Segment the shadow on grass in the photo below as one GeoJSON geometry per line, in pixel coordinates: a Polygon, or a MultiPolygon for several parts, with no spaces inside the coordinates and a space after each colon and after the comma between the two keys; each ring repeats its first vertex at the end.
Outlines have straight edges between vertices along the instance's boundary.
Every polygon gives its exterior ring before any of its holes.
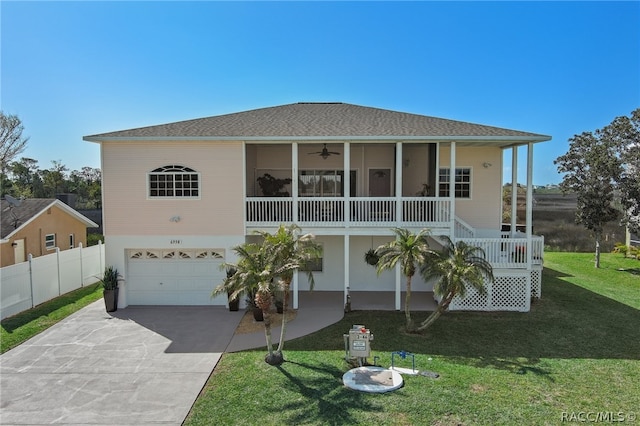
{"type": "Polygon", "coordinates": [[[555,382],[552,376],[552,372],[548,370],[534,366],[539,364],[540,360],[536,358],[532,359],[503,359],[495,357],[478,357],[474,358],[454,357],[447,357],[448,361],[458,364],[467,365],[479,368],[491,368],[510,372],[516,374],[522,375],[531,374],[541,377],[551,382],[555,382]]]}
{"type": "Polygon", "coordinates": [[[290,412],[290,417],[286,420],[290,424],[300,424],[307,423],[312,419],[321,424],[356,424],[360,420],[353,415],[359,412],[369,412],[382,410],[379,406],[375,406],[364,394],[344,387],[342,381],[343,371],[332,365],[324,363],[316,365],[288,361],[277,367],[286,378],[292,386],[287,386],[286,389],[290,390],[295,388],[302,398],[298,398],[279,407],[281,411],[290,412]],[[297,372],[301,369],[312,370],[317,373],[317,377],[309,378],[310,374],[297,372]],[[334,380],[327,380],[329,375],[334,380]],[[301,377],[305,377],[304,381],[301,377]]]}
{"type": "MultiPolygon", "coordinates": [[[[545,269],[543,275],[543,298],[533,304],[529,313],[498,312],[449,312],[442,316],[430,329],[419,335],[402,333],[405,315],[401,312],[364,311],[347,313],[343,320],[332,326],[306,337],[288,343],[289,349],[310,350],[344,349],[342,334],[348,331],[352,324],[364,324],[374,333],[375,339],[372,343],[372,351],[380,353],[404,350],[417,354],[426,354],[454,358],[472,358],[486,366],[543,374],[532,369],[538,359],[545,358],[625,359],[640,360],[640,311],[631,307],[562,280],[567,275],[555,270],[545,269]],[[528,360],[520,366],[510,364],[519,360],[528,360]]],[[[416,312],[411,315],[417,321],[425,320],[427,313],[416,312]]]]}

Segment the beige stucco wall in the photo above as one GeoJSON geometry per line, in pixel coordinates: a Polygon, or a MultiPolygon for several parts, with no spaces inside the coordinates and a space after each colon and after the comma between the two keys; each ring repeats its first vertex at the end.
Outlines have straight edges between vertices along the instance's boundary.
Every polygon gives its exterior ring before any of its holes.
{"type": "MultiPolygon", "coordinates": [[[[502,174],[502,150],[498,147],[472,147],[456,146],[456,167],[470,167],[472,175],[471,199],[457,199],[455,209],[456,215],[474,227],[481,229],[500,229],[501,220],[502,174]],[[483,163],[489,163],[492,165],[485,168],[483,163]]],[[[440,167],[450,167],[450,147],[442,146],[440,152],[440,167]]]]}
{"type": "Polygon", "coordinates": [[[104,235],[222,235],[243,234],[244,181],[243,170],[243,148],[241,142],[107,142],[102,144],[103,196],[104,235]],[[179,165],[191,168],[200,174],[200,199],[150,199],[147,192],[148,172],[165,165],[179,165]],[[169,221],[174,217],[180,217],[179,221],[169,221]]]}
{"type": "Polygon", "coordinates": [[[29,223],[0,247],[2,267],[15,264],[14,249],[11,244],[16,240],[25,239],[25,260],[29,253],[34,257],[50,254],[55,250],[48,250],[45,246],[45,236],[49,234],[55,234],[56,238],[56,244],[61,250],[66,250],[70,248],[69,239],[69,235],[73,234],[76,248],[80,243],[86,247],[86,225],[78,219],[56,206],[52,206],[29,223]]]}

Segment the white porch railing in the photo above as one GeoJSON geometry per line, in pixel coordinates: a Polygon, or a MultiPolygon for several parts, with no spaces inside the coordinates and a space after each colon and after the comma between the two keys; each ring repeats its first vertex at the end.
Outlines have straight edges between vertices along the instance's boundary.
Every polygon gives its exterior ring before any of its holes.
{"type": "Polygon", "coordinates": [[[264,225],[277,225],[284,222],[291,222],[293,219],[292,211],[293,199],[290,197],[255,197],[253,198],[247,198],[246,203],[247,213],[247,222],[264,225]]]}
{"type": "MultiPolygon", "coordinates": [[[[450,200],[436,197],[402,197],[401,202],[401,214],[398,218],[397,205],[398,200],[394,197],[358,197],[349,199],[349,206],[345,219],[345,197],[302,197],[297,199],[297,222],[306,226],[345,226],[348,222],[349,226],[384,227],[402,226],[413,227],[450,227],[450,200]]],[[[247,215],[247,223],[251,226],[270,226],[294,221],[294,201],[292,197],[248,197],[246,201],[247,215]]]]}
{"type": "Polygon", "coordinates": [[[475,232],[474,228],[460,218],[456,217],[454,223],[454,234],[456,238],[471,238],[475,237],[475,232]]]}
{"type": "Polygon", "coordinates": [[[358,226],[374,226],[391,227],[396,225],[396,199],[389,197],[384,198],[380,197],[363,197],[361,198],[350,199],[350,216],[349,220],[351,225],[358,226]]]}
{"type": "Polygon", "coordinates": [[[298,199],[298,221],[306,226],[336,226],[344,222],[344,198],[311,197],[307,198],[298,199]]]}
{"type": "Polygon", "coordinates": [[[403,222],[408,225],[423,226],[433,224],[440,226],[444,223],[449,223],[451,219],[450,210],[450,199],[436,198],[415,197],[407,198],[402,198],[403,218],[403,222]]]}
{"type": "Polygon", "coordinates": [[[528,268],[529,256],[531,257],[531,265],[542,265],[543,259],[544,237],[536,236],[532,236],[529,251],[526,238],[458,238],[468,244],[482,248],[485,252],[486,258],[491,264],[493,268],[502,269],[524,269],[528,268]]]}

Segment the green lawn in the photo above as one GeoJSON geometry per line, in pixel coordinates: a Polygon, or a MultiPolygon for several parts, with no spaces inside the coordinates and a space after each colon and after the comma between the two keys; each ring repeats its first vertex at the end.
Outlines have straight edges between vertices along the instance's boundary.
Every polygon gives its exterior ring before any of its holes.
{"type": "Polygon", "coordinates": [[[43,331],[80,309],[101,298],[103,292],[100,284],[93,284],[95,285],[86,286],[58,297],[14,316],[5,319],[1,321],[0,340],[0,353],[3,353],[43,331]]]}
{"type": "MultiPolygon", "coordinates": [[[[574,415],[597,412],[627,415],[640,412],[640,276],[635,274],[640,262],[609,254],[603,255],[601,270],[594,270],[591,254],[546,253],[543,280],[542,299],[534,303],[530,313],[447,313],[424,335],[406,335],[400,332],[404,319],[402,312],[351,312],[340,322],[311,335],[287,343],[285,350],[286,361],[280,368],[268,366],[263,360],[265,349],[224,355],[184,424],[284,424],[469,425],[558,424],[574,415]],[[343,335],[354,324],[365,324],[376,335],[372,346],[382,365],[389,366],[392,351],[405,350],[415,354],[417,368],[440,373],[438,380],[421,376],[405,377],[405,387],[387,394],[367,394],[346,389],[342,383],[342,376],[349,368],[344,360],[343,335]]],[[[422,319],[427,314],[415,312],[415,320],[422,319]]]]}

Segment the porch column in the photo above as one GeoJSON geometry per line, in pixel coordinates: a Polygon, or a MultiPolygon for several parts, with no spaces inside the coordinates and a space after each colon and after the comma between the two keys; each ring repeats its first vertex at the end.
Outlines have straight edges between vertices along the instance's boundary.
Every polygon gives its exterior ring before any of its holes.
{"type": "Polygon", "coordinates": [[[297,272],[293,274],[292,286],[293,302],[293,309],[298,309],[299,301],[299,272],[297,272]]]}
{"type": "Polygon", "coordinates": [[[349,275],[350,264],[349,260],[350,248],[350,237],[347,232],[344,236],[344,278],[343,304],[347,304],[347,295],[350,289],[349,275]]]}
{"type": "Polygon", "coordinates": [[[402,220],[402,190],[403,184],[402,179],[403,161],[402,142],[396,142],[396,150],[395,167],[396,171],[395,176],[395,221],[397,226],[399,226],[402,220]]]}
{"type": "MultiPolygon", "coordinates": [[[[298,222],[298,151],[298,143],[293,141],[292,146],[292,197],[292,222],[297,225],[298,222]]],[[[299,301],[299,279],[298,281],[299,271],[293,274],[292,286],[293,300],[293,309],[298,309],[299,301]]]]}
{"type": "Polygon", "coordinates": [[[510,233],[512,238],[515,237],[516,232],[517,218],[517,180],[518,158],[518,147],[514,146],[512,149],[512,181],[511,188],[512,192],[511,197],[511,210],[510,233]]]}
{"type": "Polygon", "coordinates": [[[450,218],[450,231],[452,235],[452,239],[455,239],[455,198],[456,164],[456,142],[453,140],[450,144],[450,162],[449,185],[450,218]]]}
{"type": "Polygon", "coordinates": [[[533,175],[533,143],[529,142],[528,144],[527,159],[527,183],[526,206],[526,226],[527,248],[527,269],[531,270],[532,266],[532,216],[533,194],[532,173],[533,175]]]}
{"type": "Polygon", "coordinates": [[[292,146],[292,209],[292,219],[293,223],[298,223],[298,190],[299,192],[298,185],[298,143],[293,141],[292,146]]]}
{"type": "MultiPolygon", "coordinates": [[[[242,186],[244,195],[243,197],[243,201],[242,216],[244,233],[246,234],[247,222],[247,169],[246,146],[246,142],[242,141],[242,186]]],[[[100,271],[104,271],[101,268],[100,271]]],[[[102,202],[104,199],[102,197],[102,202]]],[[[104,205],[104,203],[101,204],[104,205]]]]}
{"type": "Polygon", "coordinates": [[[402,303],[401,296],[401,280],[402,276],[401,271],[401,267],[400,263],[397,263],[395,269],[395,309],[399,311],[400,310],[401,310],[402,303]]]}
{"type": "Polygon", "coordinates": [[[344,171],[343,182],[344,195],[343,216],[344,226],[348,228],[350,219],[350,143],[345,141],[344,146],[344,160],[343,167],[344,171]]]}

